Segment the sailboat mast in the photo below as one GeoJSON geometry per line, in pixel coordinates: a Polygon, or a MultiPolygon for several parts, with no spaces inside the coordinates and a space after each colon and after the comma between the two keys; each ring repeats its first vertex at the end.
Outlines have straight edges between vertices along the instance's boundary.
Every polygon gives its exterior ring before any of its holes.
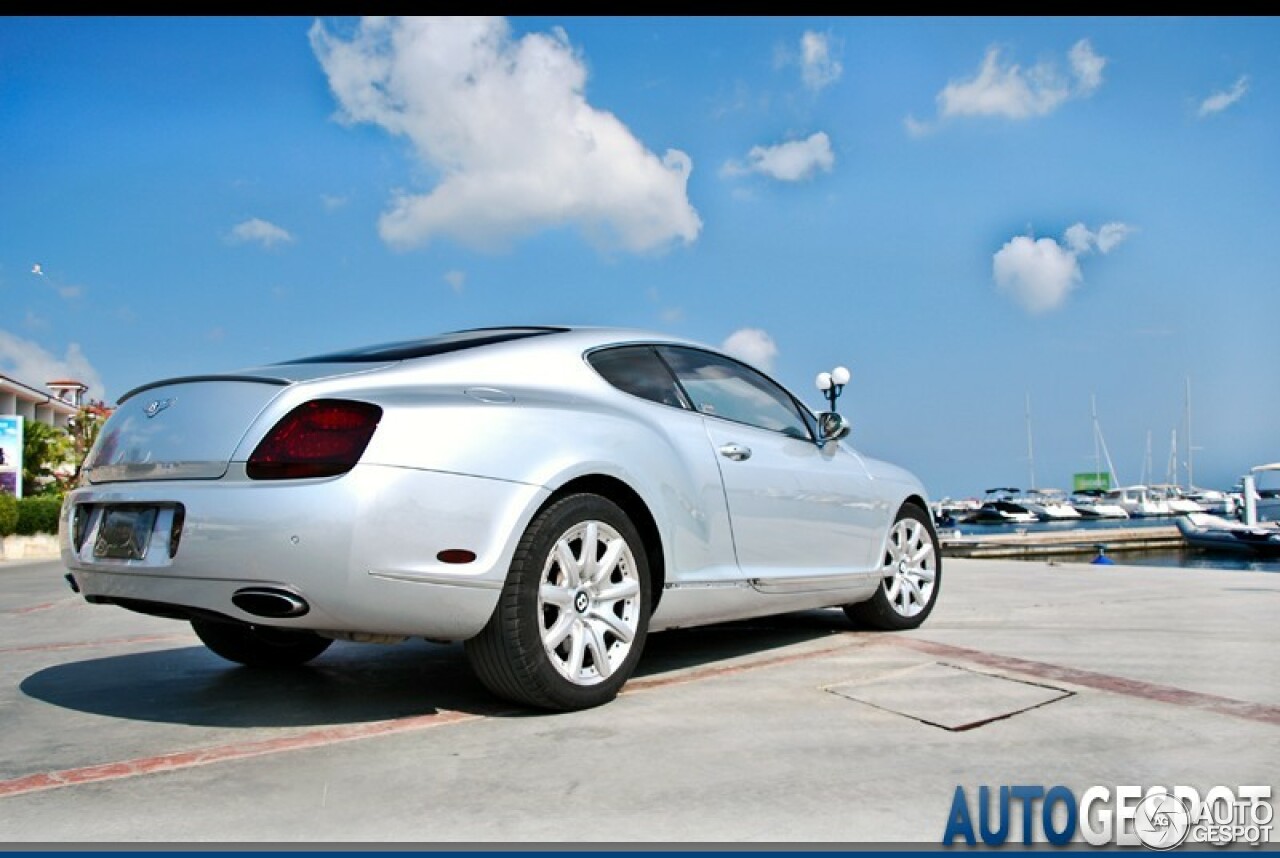
{"type": "Polygon", "coordinates": [[[1091,406],[1095,438],[1095,450],[1099,443],[1107,463],[1109,476],[1114,481],[1117,486],[1121,484],[1117,475],[1102,433],[1097,415],[1096,402],[1096,395],[1091,393],[1091,406]]]}
{"type": "Polygon", "coordinates": [[[1147,433],[1146,442],[1146,453],[1144,463],[1144,468],[1140,483],[1146,485],[1150,484],[1153,480],[1154,475],[1152,455],[1152,433],[1150,428],[1147,433]]]}
{"type": "Polygon", "coordinates": [[[1031,421],[1030,398],[1028,393],[1026,393],[1025,406],[1027,437],[1028,461],[1029,463],[1030,489],[1035,491],[1036,483],[1031,421]]]}
{"type": "Polygon", "coordinates": [[[1095,479],[1101,472],[1101,466],[1098,423],[1096,411],[1096,402],[1091,394],[1092,417],[1093,429],[1093,438],[1095,449],[1095,469],[1094,473],[1095,479]]]}
{"type": "Polygon", "coordinates": [[[1186,435],[1187,457],[1186,465],[1187,473],[1187,492],[1195,492],[1195,487],[1193,476],[1193,452],[1194,448],[1192,440],[1191,423],[1191,392],[1190,377],[1186,376],[1186,435]]]}

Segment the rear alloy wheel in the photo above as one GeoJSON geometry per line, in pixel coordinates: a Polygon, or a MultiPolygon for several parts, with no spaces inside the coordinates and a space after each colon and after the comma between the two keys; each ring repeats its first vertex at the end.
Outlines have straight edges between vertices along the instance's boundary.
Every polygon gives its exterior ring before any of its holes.
{"type": "Polygon", "coordinates": [[[889,532],[882,568],[882,580],[873,597],[869,601],[843,607],[850,620],[884,630],[912,629],[921,625],[931,612],[937,599],[942,576],[940,547],[936,533],[926,513],[918,506],[908,503],[903,506],[889,532]]]}
{"type": "Polygon", "coordinates": [[[482,633],[466,643],[466,653],[478,678],[495,694],[521,703],[554,710],[573,710],[594,707],[613,699],[634,670],[646,638],[650,607],[648,564],[641,537],[624,512],[605,497],[581,493],[557,501],[534,518],[518,546],[497,609],[482,633]]]}
{"type": "Polygon", "coordinates": [[[192,619],[191,624],[197,636],[211,651],[225,659],[255,668],[283,668],[300,666],[320,655],[334,642],[311,631],[245,624],[192,619]]]}

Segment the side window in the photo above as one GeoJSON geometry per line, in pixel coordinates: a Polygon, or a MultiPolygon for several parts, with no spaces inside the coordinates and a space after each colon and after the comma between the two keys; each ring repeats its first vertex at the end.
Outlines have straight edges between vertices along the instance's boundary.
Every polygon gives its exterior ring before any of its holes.
{"type": "Polygon", "coordinates": [[[658,403],[681,409],[688,407],[671,372],[650,346],[627,346],[598,351],[588,356],[589,363],[608,382],[624,392],[658,403]]]}
{"type": "Polygon", "coordinates": [[[766,377],[742,364],[712,353],[694,349],[662,347],[660,353],[670,366],[698,412],[805,439],[811,438],[808,425],[790,395],[766,377]]]}

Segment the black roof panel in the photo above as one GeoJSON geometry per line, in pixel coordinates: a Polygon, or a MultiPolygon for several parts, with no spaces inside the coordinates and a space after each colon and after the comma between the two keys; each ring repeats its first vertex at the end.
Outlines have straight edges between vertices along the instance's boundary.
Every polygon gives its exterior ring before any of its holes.
{"type": "Polygon", "coordinates": [[[567,331],[565,327],[496,327],[455,331],[421,339],[380,344],[282,362],[276,365],[336,363],[357,363],[395,361],[426,357],[531,337],[567,331]]]}

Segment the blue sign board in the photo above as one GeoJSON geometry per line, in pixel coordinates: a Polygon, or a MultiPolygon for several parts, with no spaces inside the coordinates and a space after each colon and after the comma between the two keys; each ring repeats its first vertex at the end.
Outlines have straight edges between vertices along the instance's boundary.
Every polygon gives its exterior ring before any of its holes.
{"type": "Polygon", "coordinates": [[[22,482],[24,426],[22,416],[0,416],[0,493],[10,494],[22,498],[22,482]]]}

